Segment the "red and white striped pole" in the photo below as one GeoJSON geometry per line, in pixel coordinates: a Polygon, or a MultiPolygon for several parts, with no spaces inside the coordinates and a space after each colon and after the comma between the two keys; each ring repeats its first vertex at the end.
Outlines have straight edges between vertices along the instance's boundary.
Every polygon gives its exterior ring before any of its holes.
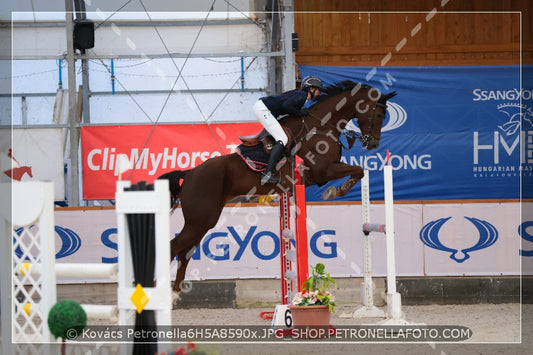
{"type": "Polygon", "coordinates": [[[297,266],[297,277],[298,291],[301,291],[303,282],[306,281],[309,276],[308,255],[307,230],[306,196],[305,185],[303,185],[300,173],[298,167],[295,170],[295,180],[296,184],[294,189],[295,193],[296,219],[296,244],[297,266]]]}

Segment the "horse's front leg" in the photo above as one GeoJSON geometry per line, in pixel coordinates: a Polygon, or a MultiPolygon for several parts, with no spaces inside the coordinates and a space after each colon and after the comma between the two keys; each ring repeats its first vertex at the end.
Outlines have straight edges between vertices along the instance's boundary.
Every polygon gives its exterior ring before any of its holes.
{"type": "Polygon", "coordinates": [[[363,169],[359,166],[354,166],[343,163],[336,163],[328,167],[328,181],[338,179],[347,176],[351,176],[338,188],[331,186],[325,190],[321,197],[324,200],[329,200],[338,197],[345,196],[355,184],[363,178],[364,174],[363,169]]]}

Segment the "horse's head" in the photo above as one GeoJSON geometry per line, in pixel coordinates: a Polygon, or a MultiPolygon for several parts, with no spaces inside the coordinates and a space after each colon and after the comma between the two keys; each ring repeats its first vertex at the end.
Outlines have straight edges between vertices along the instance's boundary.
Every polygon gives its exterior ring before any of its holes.
{"type": "Polygon", "coordinates": [[[336,126],[340,133],[351,119],[355,118],[361,132],[360,139],[364,148],[369,150],[377,148],[380,140],[382,124],[386,113],[386,104],[387,100],[395,96],[397,92],[392,92],[388,94],[383,94],[377,89],[365,84],[356,83],[350,80],[346,80],[324,88],[325,96],[318,100],[325,102],[320,105],[315,105],[318,114],[324,117],[321,122],[325,121],[336,126]]]}
{"type": "MultiPolygon", "coordinates": [[[[374,107],[366,112],[356,113],[356,119],[362,134],[360,139],[364,148],[371,150],[377,148],[379,145],[381,135],[381,131],[387,108],[387,100],[397,95],[396,91],[386,94],[379,94],[379,98],[377,100],[370,103],[370,107],[374,107]]],[[[376,90],[378,89],[372,88],[371,90],[376,90]]]]}

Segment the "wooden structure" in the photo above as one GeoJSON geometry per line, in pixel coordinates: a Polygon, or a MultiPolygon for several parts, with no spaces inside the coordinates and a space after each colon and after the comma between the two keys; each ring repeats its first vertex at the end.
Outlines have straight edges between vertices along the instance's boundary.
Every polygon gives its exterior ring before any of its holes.
{"type": "Polygon", "coordinates": [[[522,34],[522,64],[533,64],[533,10],[533,3],[528,0],[509,0],[495,1],[473,0],[466,1],[452,0],[339,0],[335,1],[315,0],[294,0],[295,20],[295,31],[299,36],[299,49],[296,53],[296,62],[301,65],[377,66],[462,65],[495,65],[520,64],[520,37],[522,34]]]}

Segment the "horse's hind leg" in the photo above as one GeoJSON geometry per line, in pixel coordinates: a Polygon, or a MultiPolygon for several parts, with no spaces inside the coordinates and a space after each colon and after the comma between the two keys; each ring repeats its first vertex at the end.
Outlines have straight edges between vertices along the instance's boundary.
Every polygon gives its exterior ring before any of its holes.
{"type": "Polygon", "coordinates": [[[171,240],[171,262],[177,255],[178,259],[178,267],[175,281],[173,287],[172,298],[174,305],[178,301],[182,288],[182,284],[185,277],[187,266],[196,248],[206,231],[202,229],[200,231],[185,225],[180,234],[171,240]]]}
{"type": "Polygon", "coordinates": [[[175,306],[180,299],[180,295],[184,288],[184,283],[185,275],[187,267],[190,257],[188,259],[187,257],[189,253],[179,253],[178,256],[178,267],[177,272],[176,279],[174,283],[172,294],[172,301],[175,306]]]}
{"type": "Polygon", "coordinates": [[[170,241],[170,262],[177,256],[178,258],[178,269],[176,273],[176,279],[172,288],[172,301],[175,305],[179,299],[179,296],[183,288],[182,286],[185,279],[185,274],[187,270],[187,266],[194,252],[200,243],[203,237],[208,230],[214,226],[210,224],[200,227],[185,223],[185,225],[179,234],[175,238],[170,241]]]}

